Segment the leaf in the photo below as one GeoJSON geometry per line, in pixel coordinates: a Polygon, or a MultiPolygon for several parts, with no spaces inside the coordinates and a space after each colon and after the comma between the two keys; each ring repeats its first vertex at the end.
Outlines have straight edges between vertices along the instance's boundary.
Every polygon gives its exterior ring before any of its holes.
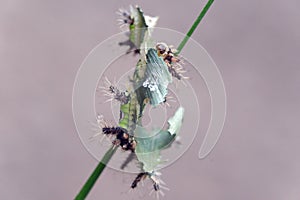
{"type": "Polygon", "coordinates": [[[135,132],[135,138],[137,142],[136,150],[135,151],[138,159],[143,165],[143,171],[150,172],[156,169],[161,162],[161,150],[168,148],[172,143],[177,135],[182,124],[184,109],[180,106],[173,117],[168,120],[169,124],[169,130],[156,130],[148,131],[144,128],[140,126],[137,126],[135,132]]]}
{"type": "Polygon", "coordinates": [[[174,134],[178,134],[179,131],[182,125],[183,117],[184,113],[184,109],[183,107],[179,107],[175,113],[173,117],[168,120],[169,126],[168,132],[172,135],[174,134]]]}
{"type": "Polygon", "coordinates": [[[160,150],[157,150],[157,148],[155,144],[155,141],[153,137],[143,138],[142,135],[148,135],[149,133],[147,130],[142,127],[138,126],[136,129],[135,134],[135,138],[137,142],[137,146],[136,147],[135,152],[139,161],[143,164],[143,170],[147,172],[153,171],[160,163],[160,150]]]}
{"type": "Polygon", "coordinates": [[[156,50],[152,48],[151,47],[146,55],[146,70],[143,85],[146,89],[146,94],[147,96],[150,100],[150,104],[154,106],[156,106],[161,103],[165,101],[165,98],[168,92],[167,91],[168,84],[172,82],[172,77],[168,70],[168,68],[166,64],[161,57],[158,56],[156,50]]]}

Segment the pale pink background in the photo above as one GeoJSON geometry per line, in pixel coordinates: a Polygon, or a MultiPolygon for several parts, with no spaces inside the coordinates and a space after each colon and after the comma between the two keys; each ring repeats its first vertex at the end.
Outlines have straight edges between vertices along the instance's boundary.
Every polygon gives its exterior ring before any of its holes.
{"type": "MultiPolygon", "coordinates": [[[[247,200],[295,200],[300,198],[300,125],[299,121],[300,113],[300,78],[299,57],[300,47],[299,34],[300,2],[295,0],[291,1],[267,0],[238,1],[216,1],[193,37],[205,47],[218,65],[224,79],[228,100],[228,114],[222,137],[213,152],[204,160],[197,160],[198,152],[203,136],[199,136],[185,155],[175,164],[163,171],[164,178],[171,190],[164,199],[247,200]]],[[[86,151],[78,138],[72,118],[71,102],[72,88],[76,73],[81,63],[90,50],[100,42],[113,34],[120,32],[115,22],[115,11],[120,7],[127,7],[132,1],[116,1],[108,3],[103,1],[76,1],[0,0],[0,93],[1,97],[0,116],[0,199],[38,199],[72,199],[76,194],[97,163],[86,151]]],[[[153,1],[136,1],[147,13],[160,16],[159,25],[186,33],[205,1],[153,1]]],[[[132,195],[124,195],[133,177],[107,169],[92,191],[88,199],[131,199],[132,195]]]]}

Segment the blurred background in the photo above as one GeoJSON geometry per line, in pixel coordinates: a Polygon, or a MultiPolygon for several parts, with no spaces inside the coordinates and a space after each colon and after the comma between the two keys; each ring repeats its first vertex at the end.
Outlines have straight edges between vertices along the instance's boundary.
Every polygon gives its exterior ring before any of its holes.
{"type": "MultiPolygon", "coordinates": [[[[300,112],[300,76],[299,59],[300,46],[299,1],[260,0],[242,1],[215,1],[193,36],[193,38],[205,47],[220,69],[225,84],[228,101],[226,123],[219,142],[209,156],[203,160],[198,160],[198,151],[204,135],[199,133],[190,149],[174,164],[163,170],[163,178],[171,190],[166,193],[165,199],[254,200],[295,200],[300,198],[300,159],[298,155],[300,148],[299,122],[300,112]]],[[[87,152],[81,143],[76,131],[72,116],[72,89],[77,71],[86,55],[99,43],[113,34],[121,32],[116,21],[117,17],[115,13],[118,8],[127,8],[131,5],[139,4],[147,14],[160,17],[158,26],[172,29],[185,33],[189,28],[206,2],[193,0],[179,1],[105,1],[35,0],[0,0],[0,102],[0,199],[73,199],[79,190],[97,164],[96,160],[87,152]]],[[[87,199],[150,199],[148,188],[142,188],[133,194],[127,195],[133,176],[107,169],[96,184],[87,199]]]]}

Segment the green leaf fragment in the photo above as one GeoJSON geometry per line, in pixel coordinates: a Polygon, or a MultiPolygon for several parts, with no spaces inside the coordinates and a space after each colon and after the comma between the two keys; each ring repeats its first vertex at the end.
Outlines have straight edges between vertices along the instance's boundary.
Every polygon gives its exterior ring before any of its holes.
{"type": "Polygon", "coordinates": [[[143,86],[146,87],[146,94],[147,96],[150,100],[150,104],[154,106],[156,106],[161,103],[165,101],[165,98],[168,92],[167,90],[168,84],[172,82],[172,77],[168,70],[168,68],[166,64],[161,57],[158,56],[156,50],[152,48],[151,47],[146,55],[146,70],[144,79],[143,86]]]}
{"type": "Polygon", "coordinates": [[[135,132],[135,138],[137,142],[136,150],[135,151],[138,159],[143,165],[143,171],[150,172],[156,169],[161,162],[161,150],[168,148],[172,143],[179,132],[183,120],[184,110],[182,107],[179,107],[173,117],[168,120],[169,126],[168,130],[156,130],[148,131],[144,128],[140,126],[137,126],[135,132]]]}
{"type": "Polygon", "coordinates": [[[173,117],[172,117],[168,120],[169,126],[168,132],[172,135],[177,134],[178,134],[180,129],[182,125],[183,117],[184,113],[184,109],[183,107],[179,107],[175,113],[173,117]]]}

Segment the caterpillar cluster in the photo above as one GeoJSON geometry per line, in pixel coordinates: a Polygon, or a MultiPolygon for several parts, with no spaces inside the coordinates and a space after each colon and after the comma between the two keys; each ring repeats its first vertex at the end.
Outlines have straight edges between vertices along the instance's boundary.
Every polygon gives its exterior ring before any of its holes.
{"type": "Polygon", "coordinates": [[[115,136],[115,140],[113,142],[114,145],[119,146],[125,151],[130,150],[133,152],[135,151],[136,143],[136,142],[133,136],[129,135],[127,130],[121,127],[103,127],[102,130],[103,134],[115,136]]]}
{"type": "Polygon", "coordinates": [[[185,79],[188,77],[183,76],[184,71],[182,66],[179,64],[180,60],[176,55],[177,51],[177,50],[170,47],[167,44],[163,43],[157,43],[156,47],[157,53],[158,51],[158,56],[161,56],[167,65],[168,67],[168,69],[172,76],[178,79],[178,80],[185,79]]]}

